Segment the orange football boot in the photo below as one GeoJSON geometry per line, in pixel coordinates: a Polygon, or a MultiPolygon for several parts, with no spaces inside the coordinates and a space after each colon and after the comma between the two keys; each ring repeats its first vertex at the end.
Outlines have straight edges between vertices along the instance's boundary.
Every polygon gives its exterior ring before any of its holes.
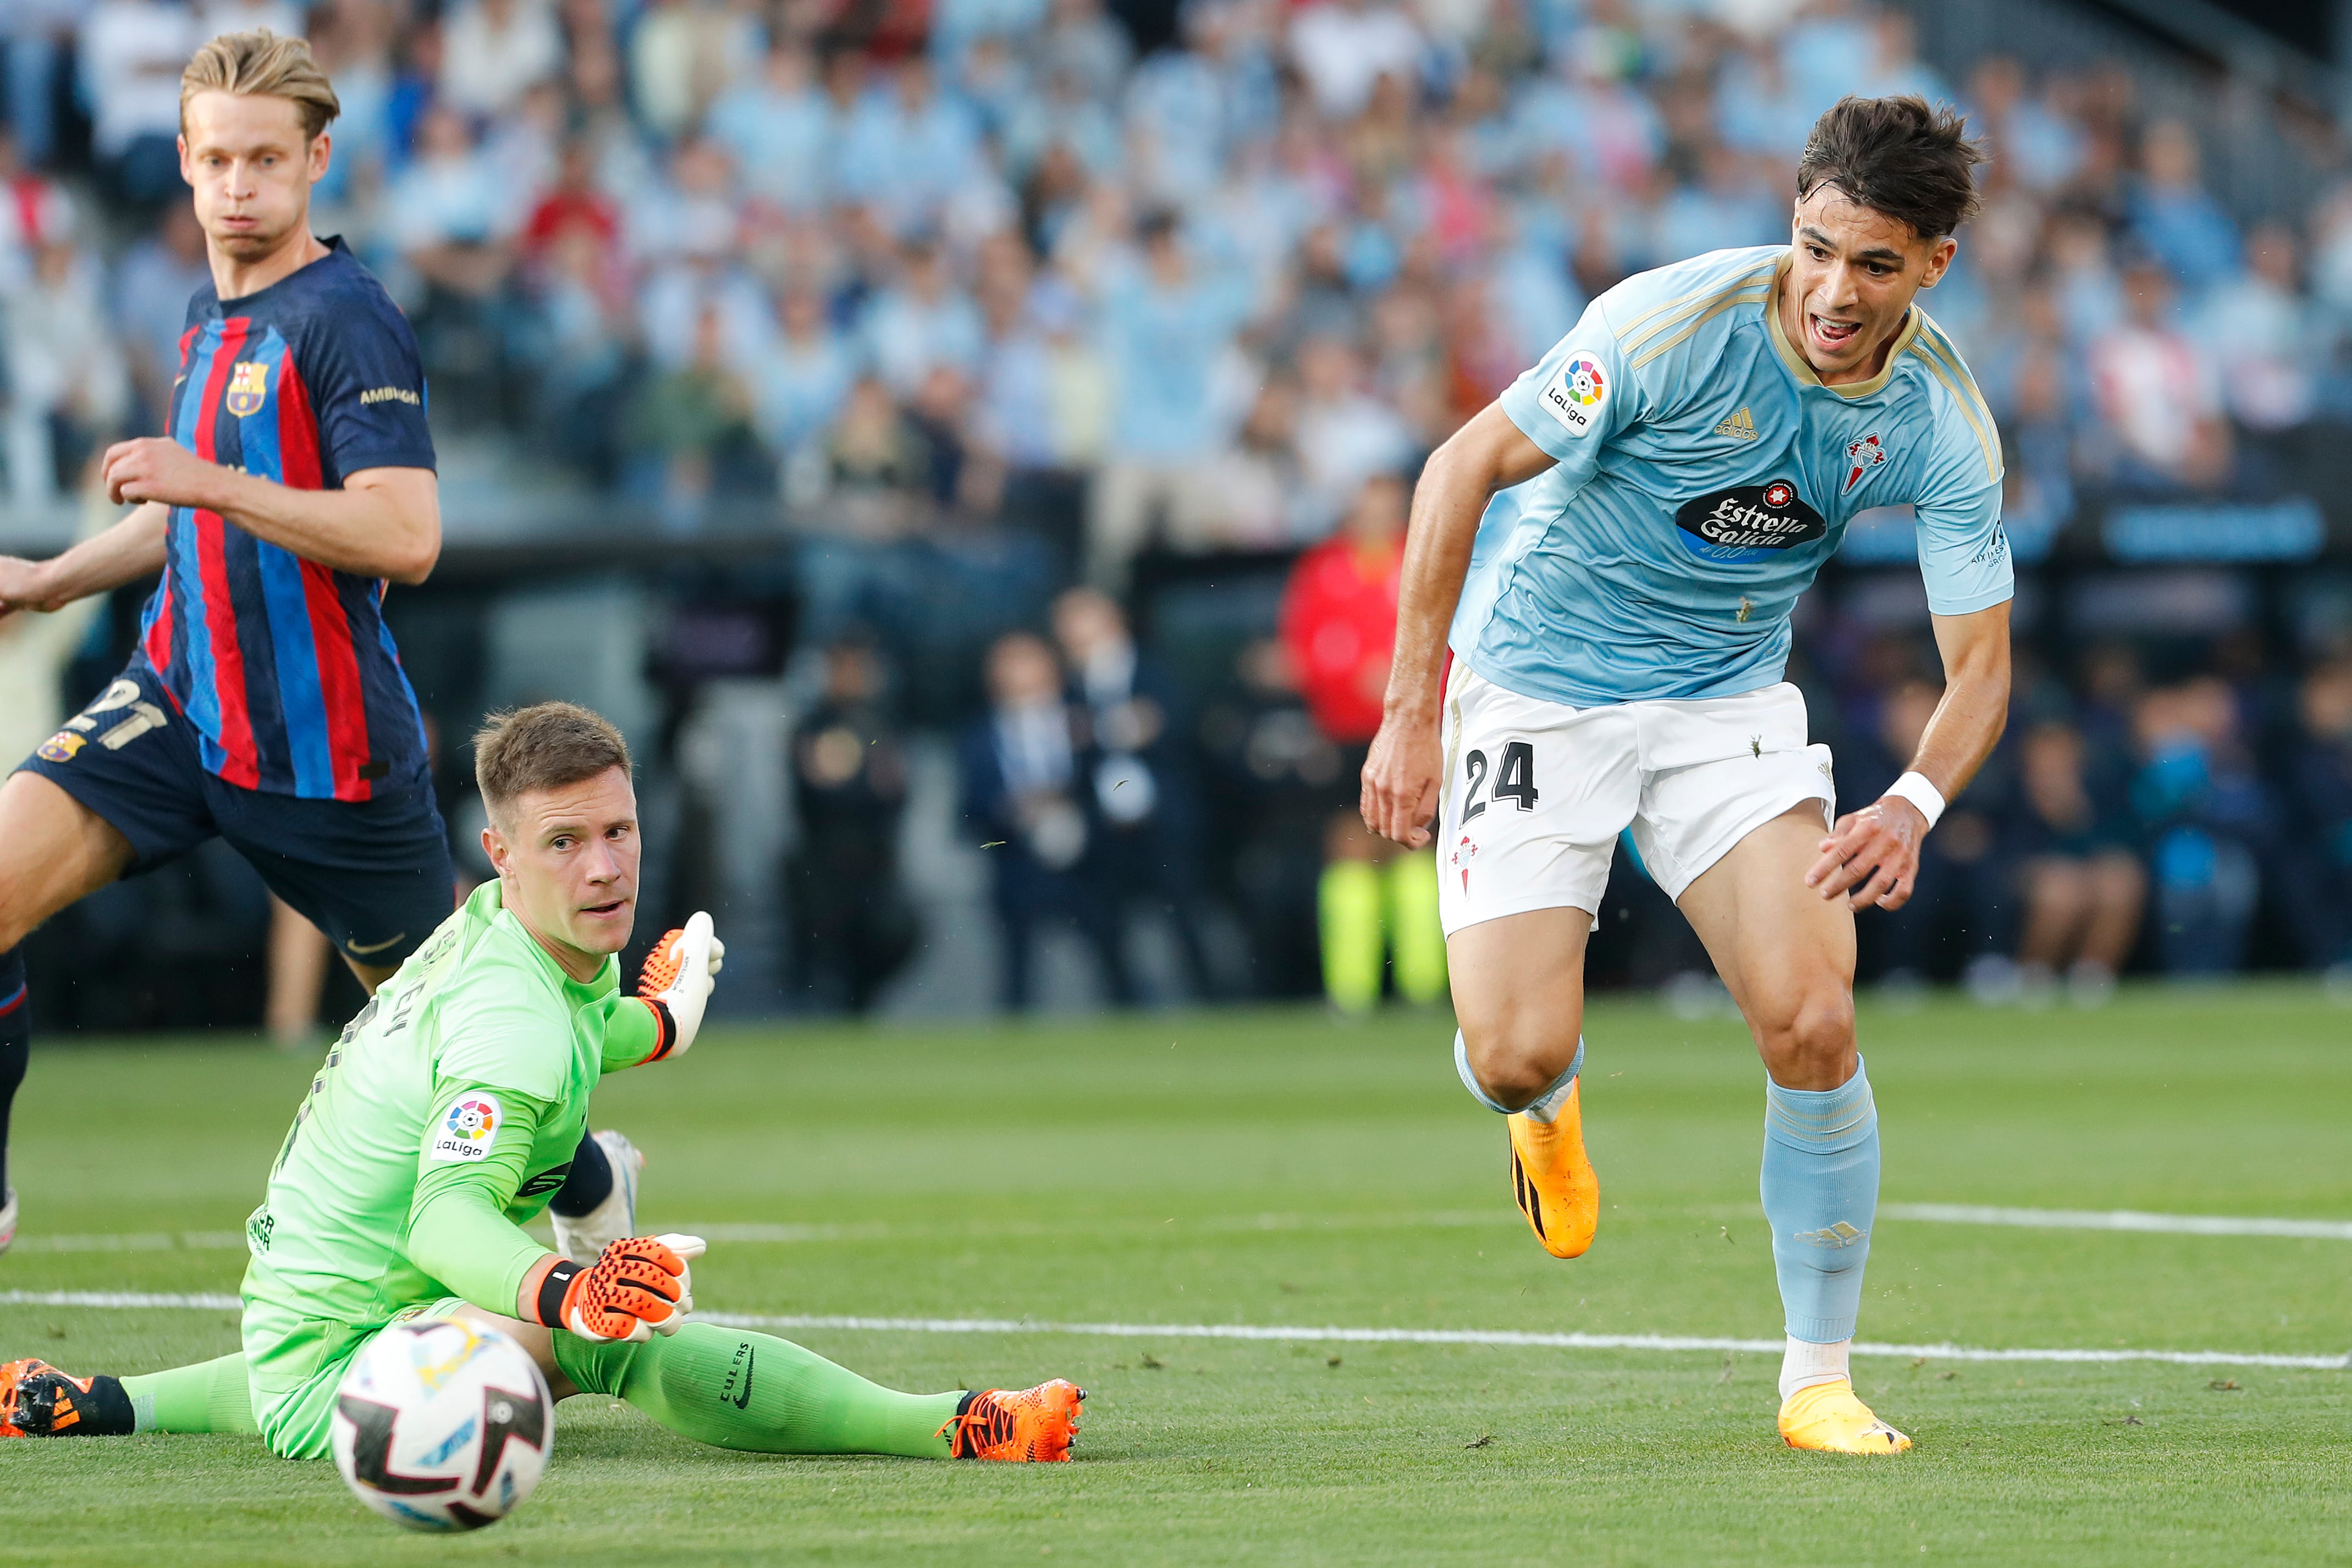
{"type": "Polygon", "coordinates": [[[1580,1080],[1571,1085],[1565,1103],[1551,1124],[1541,1124],[1518,1112],[1506,1117],[1509,1138],[1509,1171],[1515,1200],[1543,1248],[1555,1258],[1574,1259],[1586,1251],[1593,1240],[1598,1220],[1598,1179],[1586,1154],[1581,1134],[1580,1080]]]}
{"type": "Polygon", "coordinates": [[[0,1365],[0,1438],[42,1437],[123,1435],[133,1430],[132,1408],[118,1380],[106,1377],[75,1378],[37,1359],[28,1358],[0,1365]]]}
{"type": "Polygon", "coordinates": [[[940,1435],[950,1435],[951,1458],[1017,1462],[1067,1462],[1086,1392],[1065,1380],[1056,1379],[1022,1391],[986,1390],[966,1395],[955,1416],[940,1428],[940,1435]]]}
{"type": "Polygon", "coordinates": [[[1778,1418],[1778,1429],[1789,1448],[1850,1454],[1895,1454],[1911,1448],[1912,1439],[1883,1422],[1854,1393],[1850,1379],[1843,1379],[1798,1390],[1785,1401],[1778,1418]]]}

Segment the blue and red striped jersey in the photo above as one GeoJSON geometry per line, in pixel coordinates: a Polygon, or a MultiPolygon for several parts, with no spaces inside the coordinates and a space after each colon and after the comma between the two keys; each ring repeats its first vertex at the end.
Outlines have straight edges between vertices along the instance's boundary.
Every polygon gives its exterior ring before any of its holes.
{"type": "MultiPolygon", "coordinates": [[[[425,767],[425,745],[418,706],[380,611],[386,584],[306,561],[208,510],[173,507],[163,581],[144,610],[140,649],[197,733],[205,768],[232,785],[308,799],[369,800],[380,783],[411,784],[425,767]]],[[[409,325],[376,279],[336,238],[328,255],[265,289],[225,303],[208,285],[191,300],[166,433],[200,457],[300,489],[340,488],[346,475],[378,467],[435,468],[420,356],[409,325]]]]}

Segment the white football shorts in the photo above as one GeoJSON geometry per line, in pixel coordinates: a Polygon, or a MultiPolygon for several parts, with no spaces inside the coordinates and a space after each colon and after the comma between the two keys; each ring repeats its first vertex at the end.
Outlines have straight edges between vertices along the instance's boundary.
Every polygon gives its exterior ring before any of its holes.
{"type": "Polygon", "coordinates": [[[1618,837],[1628,827],[1644,870],[1674,899],[1756,828],[1805,800],[1819,800],[1825,829],[1835,808],[1832,753],[1825,745],[1810,744],[1806,707],[1799,688],[1787,683],[1731,697],[1643,701],[1584,708],[1516,695],[1486,681],[1457,658],[1449,675],[1442,731],[1444,764],[1437,842],[1443,926],[1446,934],[1494,918],[1543,908],[1573,907],[1598,915],[1618,837]]]}

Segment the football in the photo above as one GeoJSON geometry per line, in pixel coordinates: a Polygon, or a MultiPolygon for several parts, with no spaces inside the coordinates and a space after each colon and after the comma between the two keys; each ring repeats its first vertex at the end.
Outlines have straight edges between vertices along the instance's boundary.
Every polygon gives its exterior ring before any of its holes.
{"type": "Polygon", "coordinates": [[[332,1436],[334,1457],[345,1482],[367,1506],[404,1527],[430,1532],[477,1530],[503,1517],[530,1494],[543,1472],[555,1429],[553,1403],[547,1383],[527,1352],[510,1337],[491,1328],[451,1319],[428,1319],[389,1326],[355,1356],[339,1388],[332,1436]]]}

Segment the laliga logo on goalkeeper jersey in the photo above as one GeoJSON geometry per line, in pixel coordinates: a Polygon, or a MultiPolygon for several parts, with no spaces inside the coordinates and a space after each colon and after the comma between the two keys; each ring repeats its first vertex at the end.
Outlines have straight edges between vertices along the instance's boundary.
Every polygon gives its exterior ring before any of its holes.
{"type": "Polygon", "coordinates": [[[437,1163],[475,1162],[486,1159],[490,1153],[502,1108],[494,1096],[478,1093],[458,1098],[448,1106],[432,1143],[431,1159],[437,1163]]]}

